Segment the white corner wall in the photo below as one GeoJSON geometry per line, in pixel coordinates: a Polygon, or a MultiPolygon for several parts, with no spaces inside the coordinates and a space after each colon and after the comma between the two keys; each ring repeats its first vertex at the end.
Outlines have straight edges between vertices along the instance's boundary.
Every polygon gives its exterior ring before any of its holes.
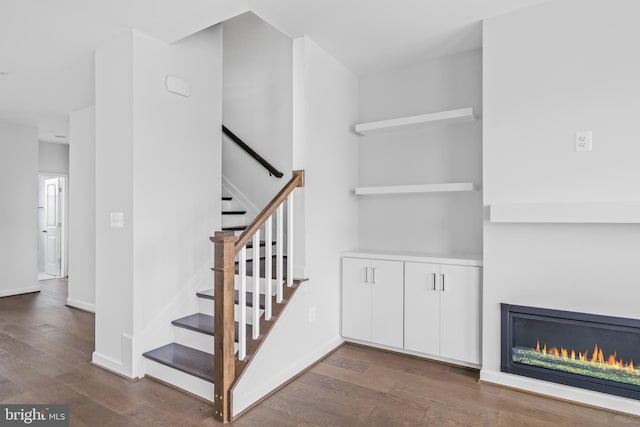
{"type": "MultiPolygon", "coordinates": [[[[366,249],[447,253],[482,253],[482,192],[437,193],[404,195],[359,196],[359,246],[366,249]]],[[[480,188],[482,183],[482,121],[468,123],[438,126],[421,129],[400,130],[359,137],[359,186],[380,186],[472,182],[480,188]]],[[[369,122],[473,106],[477,114],[482,114],[482,51],[478,49],[464,53],[420,62],[406,67],[360,76],[359,123],[369,122]]]]}
{"type": "Polygon", "coordinates": [[[208,237],[220,226],[221,149],[222,51],[221,26],[215,26],[170,45],[135,31],[105,45],[96,52],[96,348],[94,362],[125,375],[135,377],[144,374],[141,353],[171,341],[171,319],[196,311],[196,291],[211,287],[213,278],[210,269],[214,249],[208,237]],[[190,96],[185,97],[168,92],[164,87],[167,75],[179,77],[190,86],[190,96]],[[112,212],[124,212],[124,228],[111,228],[109,219],[112,212]]]}
{"type": "Polygon", "coordinates": [[[171,45],[166,44],[140,33],[134,33],[134,172],[133,176],[134,206],[134,341],[135,375],[143,375],[141,353],[172,341],[172,320],[198,311],[196,292],[213,287],[213,245],[209,238],[221,225],[221,135],[220,130],[222,115],[222,27],[218,24],[171,45]],[[166,91],[163,82],[168,74],[179,77],[190,85],[190,96],[186,98],[166,91]]]}
{"type": "Polygon", "coordinates": [[[69,223],[69,269],[67,305],[90,311],[95,311],[96,246],[96,165],[95,120],[96,110],[94,106],[70,113],[69,146],[69,223]]]}
{"type": "Polygon", "coordinates": [[[357,183],[357,137],[352,131],[358,112],[358,78],[307,37],[294,40],[294,101],[296,108],[294,123],[295,135],[293,169],[305,169],[305,188],[296,190],[296,199],[305,205],[300,209],[306,212],[304,224],[305,242],[300,242],[306,253],[306,269],[309,280],[302,285],[234,390],[232,413],[236,415],[319,359],[340,344],[339,323],[340,255],[342,251],[353,248],[357,243],[357,202],[351,190],[357,183]],[[308,313],[312,306],[316,311],[315,322],[310,323],[308,313]]]}
{"type": "Polygon", "coordinates": [[[132,361],[131,338],[133,331],[133,134],[133,33],[128,33],[96,49],[95,57],[96,145],[95,149],[96,163],[96,214],[95,233],[96,245],[95,350],[92,358],[94,363],[124,375],[132,376],[132,361]],[[110,228],[110,213],[123,213],[125,225],[121,228],[110,228]]]}
{"type": "MultiPolygon", "coordinates": [[[[640,57],[636,54],[640,31],[635,18],[640,15],[640,4],[633,0],[614,0],[606,2],[575,0],[556,0],[542,5],[489,19],[484,24],[484,139],[484,206],[497,203],[638,201],[640,145],[637,141],[637,114],[640,109],[640,57]],[[575,131],[593,131],[593,151],[576,153],[573,148],[575,131]]],[[[500,373],[500,302],[624,317],[639,318],[640,229],[637,225],[577,224],[499,224],[484,222],[483,366],[481,379],[575,401],[640,415],[640,407],[637,401],[500,373]]]]}
{"type": "Polygon", "coordinates": [[[0,212],[0,233],[2,240],[0,247],[0,270],[3,276],[0,282],[0,297],[38,291],[41,289],[37,282],[38,260],[38,130],[34,128],[0,123],[0,180],[5,183],[6,192],[0,212]]]}
{"type": "Polygon", "coordinates": [[[223,135],[223,175],[260,210],[272,199],[291,177],[292,166],[292,40],[252,13],[248,12],[224,22],[223,85],[223,123],[284,175],[281,179],[271,176],[265,168],[227,137],[223,135]]]}

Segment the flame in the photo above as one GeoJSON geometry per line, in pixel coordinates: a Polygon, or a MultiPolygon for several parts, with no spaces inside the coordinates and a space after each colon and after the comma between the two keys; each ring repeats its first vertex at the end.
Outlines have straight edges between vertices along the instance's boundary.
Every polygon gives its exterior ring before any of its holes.
{"type": "Polygon", "coordinates": [[[635,365],[632,360],[626,362],[619,358],[616,350],[605,358],[605,351],[595,343],[593,351],[590,357],[588,351],[580,352],[576,353],[573,349],[569,350],[563,347],[560,348],[552,347],[548,349],[546,344],[542,344],[542,349],[538,340],[535,347],[535,351],[543,354],[558,357],[563,359],[606,366],[633,374],[640,375],[640,364],[635,365]]]}

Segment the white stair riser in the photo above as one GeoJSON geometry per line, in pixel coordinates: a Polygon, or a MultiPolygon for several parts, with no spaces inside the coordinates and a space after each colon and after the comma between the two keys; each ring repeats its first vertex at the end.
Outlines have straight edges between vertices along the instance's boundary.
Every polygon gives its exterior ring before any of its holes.
{"type": "MultiPolygon", "coordinates": [[[[173,325],[174,337],[174,342],[214,355],[214,337],[210,335],[184,328],[173,325]]],[[[235,347],[236,352],[238,346],[236,342],[235,347]]]]}
{"type": "Polygon", "coordinates": [[[233,210],[234,208],[234,204],[233,200],[222,200],[222,210],[225,211],[233,210]]]}
{"type": "Polygon", "coordinates": [[[173,325],[174,342],[189,347],[214,355],[214,337],[210,335],[195,331],[173,325]]]}
{"type": "Polygon", "coordinates": [[[149,359],[145,359],[145,373],[160,380],[207,400],[213,403],[214,393],[214,387],[213,383],[201,379],[172,368],[149,359]]]}
{"type": "Polygon", "coordinates": [[[249,221],[248,217],[245,213],[244,215],[222,215],[222,227],[230,227],[248,225],[249,221]]]}
{"type": "MultiPolygon", "coordinates": [[[[199,313],[206,314],[212,316],[214,315],[214,301],[209,299],[199,298],[199,313]]],[[[252,313],[253,307],[247,307],[247,324],[252,324],[252,313]]],[[[239,322],[239,311],[236,304],[236,308],[234,311],[234,320],[239,322]]],[[[265,310],[260,309],[261,317],[265,310]]]]}

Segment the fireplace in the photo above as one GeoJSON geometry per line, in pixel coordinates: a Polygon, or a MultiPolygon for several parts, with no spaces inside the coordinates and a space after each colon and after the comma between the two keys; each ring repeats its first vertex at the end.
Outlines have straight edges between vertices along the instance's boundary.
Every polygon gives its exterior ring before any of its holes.
{"type": "Polygon", "coordinates": [[[501,344],[501,371],[597,391],[640,400],[640,320],[513,305],[501,304],[502,337],[501,344]]]}

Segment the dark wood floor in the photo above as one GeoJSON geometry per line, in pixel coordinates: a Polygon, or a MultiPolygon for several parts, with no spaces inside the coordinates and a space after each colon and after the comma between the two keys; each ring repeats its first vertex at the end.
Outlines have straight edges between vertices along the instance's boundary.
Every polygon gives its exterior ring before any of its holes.
{"type": "MultiPolygon", "coordinates": [[[[584,407],[485,384],[478,384],[476,372],[350,345],[346,345],[236,421],[236,426],[448,426],[640,426],[640,419],[584,407]]],[[[128,381],[89,364],[94,345],[94,315],[66,307],[66,280],[44,281],[42,293],[0,299],[0,403],[70,403],[72,426],[211,426],[218,425],[211,417],[211,410],[208,404],[148,379],[128,381]]]]}

